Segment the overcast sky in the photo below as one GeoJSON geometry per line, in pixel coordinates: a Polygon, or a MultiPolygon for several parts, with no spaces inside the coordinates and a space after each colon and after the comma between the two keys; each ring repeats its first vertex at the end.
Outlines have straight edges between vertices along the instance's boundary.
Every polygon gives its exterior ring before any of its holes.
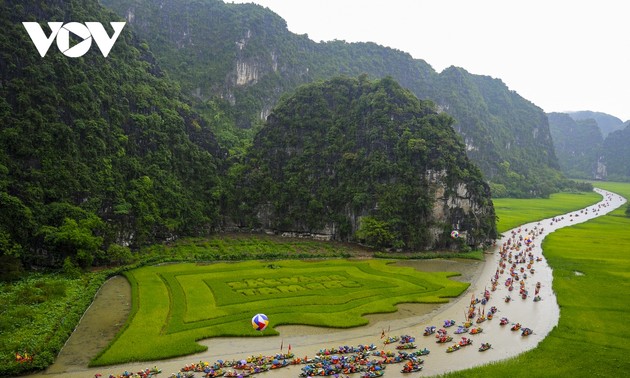
{"type": "Polygon", "coordinates": [[[346,0],[224,0],[228,2],[253,2],[269,8],[286,20],[290,31],[299,34],[306,34],[314,41],[344,40],[348,42],[369,41],[408,52],[415,58],[423,59],[438,72],[451,65],[461,67],[471,73],[499,78],[509,87],[547,112],[585,110],[599,111],[613,115],[625,121],[630,119],[630,1],[622,0],[346,0]]]}

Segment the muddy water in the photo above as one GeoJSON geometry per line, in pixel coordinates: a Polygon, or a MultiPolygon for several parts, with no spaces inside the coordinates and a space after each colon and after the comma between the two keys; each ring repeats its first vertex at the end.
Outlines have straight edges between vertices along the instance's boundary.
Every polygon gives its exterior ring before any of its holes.
{"type": "Polygon", "coordinates": [[[109,343],[124,324],[130,312],[131,306],[131,289],[127,279],[121,276],[117,276],[108,280],[97,293],[93,302],[82,318],[79,325],[65,344],[53,365],[46,370],[45,374],[52,374],[76,371],[84,371],[90,360],[109,343]]]}
{"type": "MultiPolygon", "coordinates": [[[[473,345],[451,354],[444,352],[448,344],[435,344],[435,337],[422,337],[422,330],[429,325],[441,326],[446,319],[455,319],[458,323],[462,322],[472,294],[479,298],[485,289],[489,289],[499,263],[497,249],[486,255],[486,261],[482,263],[447,260],[410,261],[399,264],[410,264],[421,270],[436,271],[462,271],[462,276],[453,278],[472,283],[466,293],[444,305],[400,304],[398,313],[370,315],[370,324],[364,327],[342,330],[315,327],[293,326],[278,327],[280,337],[258,338],[216,338],[199,341],[209,349],[203,353],[156,362],[166,375],[177,371],[184,365],[190,362],[241,359],[251,355],[272,355],[279,352],[281,343],[286,349],[289,344],[296,356],[313,356],[319,349],[343,345],[374,344],[382,346],[380,336],[383,330],[389,329],[390,335],[408,334],[416,337],[417,347],[430,349],[431,354],[425,357],[424,371],[413,376],[428,376],[471,367],[511,357],[533,348],[556,326],[559,318],[559,309],[555,295],[552,290],[552,272],[543,255],[540,246],[544,237],[557,229],[579,223],[607,213],[621,206],[626,201],[622,197],[599,191],[605,197],[600,203],[589,207],[585,213],[578,211],[561,215],[561,219],[553,222],[549,219],[524,225],[514,231],[514,235],[509,231],[496,243],[499,247],[510,238],[528,235],[527,229],[545,229],[535,235],[532,251],[542,261],[534,263],[535,273],[527,279],[527,289],[532,293],[536,282],[541,282],[541,301],[533,303],[532,294],[525,299],[518,298],[518,287],[511,293],[503,283],[507,275],[501,275],[497,289],[492,295],[488,306],[495,306],[499,309],[494,318],[478,325],[484,329],[480,335],[465,335],[473,339],[473,345]],[[508,317],[511,323],[519,323],[534,330],[534,334],[523,338],[520,332],[510,331],[509,326],[499,326],[500,317],[508,317]],[[491,350],[481,353],[476,350],[481,342],[490,342],[493,346],[491,350]],[[509,303],[504,303],[503,298],[510,294],[514,299],[509,303]]],[[[137,371],[156,363],[138,363],[95,369],[85,368],[86,362],[78,362],[79,352],[67,353],[69,359],[56,362],[42,377],[92,377],[96,373],[120,373],[126,370],[137,371]]],[[[264,374],[276,377],[297,377],[301,371],[298,365],[264,374]]],[[[409,376],[399,372],[401,365],[391,365],[386,371],[386,377],[400,377],[409,376]]],[[[95,335],[92,331],[79,339],[94,341],[95,335]]],[[[101,322],[98,314],[92,326],[101,322]]],[[[456,342],[461,338],[457,335],[453,335],[456,342]]],[[[105,305],[106,312],[112,308],[105,305]]],[[[82,359],[87,362],[91,357],[82,359]]]]}

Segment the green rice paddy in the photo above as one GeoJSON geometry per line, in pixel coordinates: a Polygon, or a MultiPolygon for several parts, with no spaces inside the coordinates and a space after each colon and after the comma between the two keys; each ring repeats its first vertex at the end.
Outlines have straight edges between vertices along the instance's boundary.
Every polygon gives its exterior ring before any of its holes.
{"type": "Polygon", "coordinates": [[[93,361],[92,365],[104,365],[131,361],[154,360],[190,354],[205,350],[196,340],[220,336],[261,336],[278,334],[274,327],[286,324],[299,324],[343,328],[354,327],[368,324],[364,314],[395,312],[397,303],[441,303],[462,293],[470,285],[447,278],[459,274],[451,272],[420,272],[412,268],[396,267],[386,260],[335,260],[312,261],[285,260],[277,261],[253,261],[202,265],[189,263],[144,267],[128,272],[127,276],[132,285],[133,299],[132,315],[125,329],[104,352],[93,361]],[[257,313],[265,313],[270,321],[269,327],[261,332],[254,330],[250,318],[257,313]]]}
{"type": "MultiPolygon", "coordinates": [[[[543,243],[543,248],[554,275],[553,287],[560,306],[560,318],[558,326],[536,348],[513,359],[483,367],[450,374],[447,376],[464,377],[529,377],[533,375],[543,377],[616,377],[627,376],[630,371],[630,343],[630,329],[627,324],[630,318],[630,218],[625,217],[625,205],[609,214],[550,234],[543,243]]],[[[598,183],[594,185],[630,198],[630,184],[598,183]]]]}
{"type": "MultiPolygon", "coordinates": [[[[453,273],[422,273],[409,268],[394,267],[384,260],[368,260],[286,261],[268,262],[254,261],[205,265],[183,264],[144,267],[127,273],[134,295],[132,315],[125,329],[110,346],[93,361],[93,366],[140,360],[153,360],[199,352],[205,349],[195,340],[219,336],[260,336],[277,334],[274,327],[283,324],[304,324],[345,328],[366,324],[365,314],[395,311],[395,304],[405,302],[442,302],[463,292],[469,285],[448,279],[453,273]],[[261,311],[269,316],[270,326],[263,332],[254,331],[250,323],[251,316],[261,311]]],[[[543,246],[547,258],[554,271],[554,287],[561,309],[560,323],[537,348],[510,360],[479,368],[448,374],[452,376],[481,377],[495,376],[530,377],[534,371],[537,376],[623,376],[630,370],[627,320],[630,312],[630,218],[625,217],[623,207],[608,215],[554,232],[545,239],[543,246]]],[[[601,197],[595,193],[577,194],[555,194],[548,200],[527,200],[495,199],[500,232],[528,222],[572,211],[596,203],[601,197]]],[[[614,191],[630,198],[630,184],[596,183],[600,187],[614,191]]]]}
{"type": "Polygon", "coordinates": [[[525,199],[503,198],[493,199],[495,210],[498,217],[497,228],[498,232],[504,232],[522,224],[548,218],[583,208],[598,202],[601,200],[601,196],[593,191],[586,193],[557,193],[553,194],[547,199],[525,199]]]}

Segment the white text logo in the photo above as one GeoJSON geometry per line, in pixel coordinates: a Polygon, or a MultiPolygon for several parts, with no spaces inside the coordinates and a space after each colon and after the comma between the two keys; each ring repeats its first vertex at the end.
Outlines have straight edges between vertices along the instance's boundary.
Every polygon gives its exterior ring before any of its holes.
{"type": "Polygon", "coordinates": [[[23,22],[23,24],[40,55],[44,57],[49,49],[54,39],[56,38],[58,48],[64,55],[74,58],[83,56],[91,48],[92,38],[96,43],[104,57],[107,57],[110,51],[126,23],[127,22],[109,22],[114,31],[112,38],[110,38],[102,24],[98,22],[86,22],[85,25],[77,22],[71,22],[64,24],[61,22],[48,22],[51,32],[50,36],[46,36],[38,22],[23,22]],[[83,40],[70,48],[70,32],[83,40]]]}

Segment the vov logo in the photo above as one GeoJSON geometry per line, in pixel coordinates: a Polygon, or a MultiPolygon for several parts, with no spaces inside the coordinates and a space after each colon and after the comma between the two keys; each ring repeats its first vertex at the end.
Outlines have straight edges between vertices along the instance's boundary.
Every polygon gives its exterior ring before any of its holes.
{"type": "Polygon", "coordinates": [[[51,32],[50,36],[46,36],[38,22],[22,22],[40,55],[44,57],[48,51],[54,39],[56,38],[58,48],[65,56],[74,58],[82,56],[87,53],[91,46],[92,40],[94,40],[105,58],[108,55],[126,23],[127,22],[109,22],[114,31],[112,38],[110,38],[102,24],[98,22],[85,22],[85,25],[77,22],[70,22],[65,24],[62,22],[48,22],[51,32]],[[70,32],[83,40],[72,47],[70,47],[70,32]]]}

